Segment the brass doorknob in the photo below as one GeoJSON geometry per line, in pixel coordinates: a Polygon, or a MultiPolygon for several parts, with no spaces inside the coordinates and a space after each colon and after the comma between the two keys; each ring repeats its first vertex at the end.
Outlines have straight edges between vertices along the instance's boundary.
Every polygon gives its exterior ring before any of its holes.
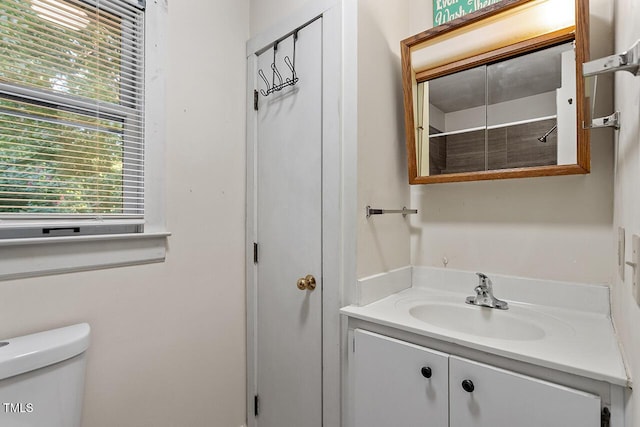
{"type": "Polygon", "coordinates": [[[316,281],[313,275],[308,275],[304,278],[302,278],[298,279],[297,284],[298,289],[303,290],[308,290],[313,291],[316,287],[316,281]]]}

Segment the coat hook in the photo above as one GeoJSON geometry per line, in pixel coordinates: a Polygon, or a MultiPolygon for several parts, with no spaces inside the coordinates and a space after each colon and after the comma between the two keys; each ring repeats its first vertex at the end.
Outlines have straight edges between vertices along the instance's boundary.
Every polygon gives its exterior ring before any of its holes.
{"type": "Polygon", "coordinates": [[[267,79],[262,69],[261,68],[258,72],[259,75],[265,83],[267,89],[266,91],[263,89],[260,90],[261,94],[266,97],[267,96],[271,93],[271,88],[267,79]]]}
{"type": "Polygon", "coordinates": [[[275,83],[275,79],[273,85],[274,90],[280,90],[274,88],[282,86],[283,82],[282,77],[276,66],[275,62],[271,64],[271,68],[273,72],[274,79],[276,78],[277,78],[278,82],[277,86],[275,83]]]}
{"type": "Polygon", "coordinates": [[[294,84],[298,82],[298,78],[296,74],[295,67],[291,62],[291,61],[288,56],[285,56],[284,61],[290,70],[292,74],[292,78],[286,78],[286,82],[294,84]]]}
{"type": "Polygon", "coordinates": [[[261,89],[260,92],[265,97],[273,93],[281,90],[288,86],[294,86],[299,80],[296,73],[295,68],[296,45],[298,38],[298,34],[299,28],[292,33],[293,39],[293,61],[287,56],[284,57],[284,61],[291,73],[291,77],[287,77],[283,80],[282,75],[278,69],[276,63],[278,46],[281,40],[274,42],[273,47],[273,61],[270,66],[272,73],[272,80],[270,84],[262,69],[258,71],[259,76],[264,82],[267,90],[261,89]]]}

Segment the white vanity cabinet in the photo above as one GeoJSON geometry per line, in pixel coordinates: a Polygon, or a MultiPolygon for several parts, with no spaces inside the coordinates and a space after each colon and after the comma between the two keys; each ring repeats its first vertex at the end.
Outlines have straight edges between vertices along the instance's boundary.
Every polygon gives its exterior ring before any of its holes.
{"type": "Polygon", "coordinates": [[[350,366],[353,370],[353,386],[352,390],[354,427],[490,427],[514,426],[521,427],[600,427],[600,397],[598,396],[483,364],[356,328],[354,332],[354,347],[350,366]]]}
{"type": "Polygon", "coordinates": [[[447,427],[449,415],[448,406],[448,355],[419,346],[358,329],[355,332],[355,351],[353,361],[354,377],[354,427],[416,427],[420,426],[439,427],[447,427]]]}
{"type": "Polygon", "coordinates": [[[484,427],[507,426],[530,427],[600,427],[600,397],[587,393],[512,372],[454,356],[449,356],[449,365],[450,427],[484,427]]]}

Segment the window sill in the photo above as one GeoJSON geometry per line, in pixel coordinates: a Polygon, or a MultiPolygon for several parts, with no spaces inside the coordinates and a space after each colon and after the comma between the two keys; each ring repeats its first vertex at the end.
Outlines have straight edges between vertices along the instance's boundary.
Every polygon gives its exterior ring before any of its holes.
{"type": "Polygon", "coordinates": [[[0,240],[0,280],[5,280],[108,268],[161,262],[165,261],[167,238],[170,232],[157,232],[153,233],[98,235],[0,240]]]}

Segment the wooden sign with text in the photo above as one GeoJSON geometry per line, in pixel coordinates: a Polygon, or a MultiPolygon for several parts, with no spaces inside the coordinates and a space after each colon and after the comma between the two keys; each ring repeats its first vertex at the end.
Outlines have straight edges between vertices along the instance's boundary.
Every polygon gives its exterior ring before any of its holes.
{"type": "Polygon", "coordinates": [[[433,0],[433,27],[440,25],[478,10],[501,1],[502,0],[433,0]]]}

